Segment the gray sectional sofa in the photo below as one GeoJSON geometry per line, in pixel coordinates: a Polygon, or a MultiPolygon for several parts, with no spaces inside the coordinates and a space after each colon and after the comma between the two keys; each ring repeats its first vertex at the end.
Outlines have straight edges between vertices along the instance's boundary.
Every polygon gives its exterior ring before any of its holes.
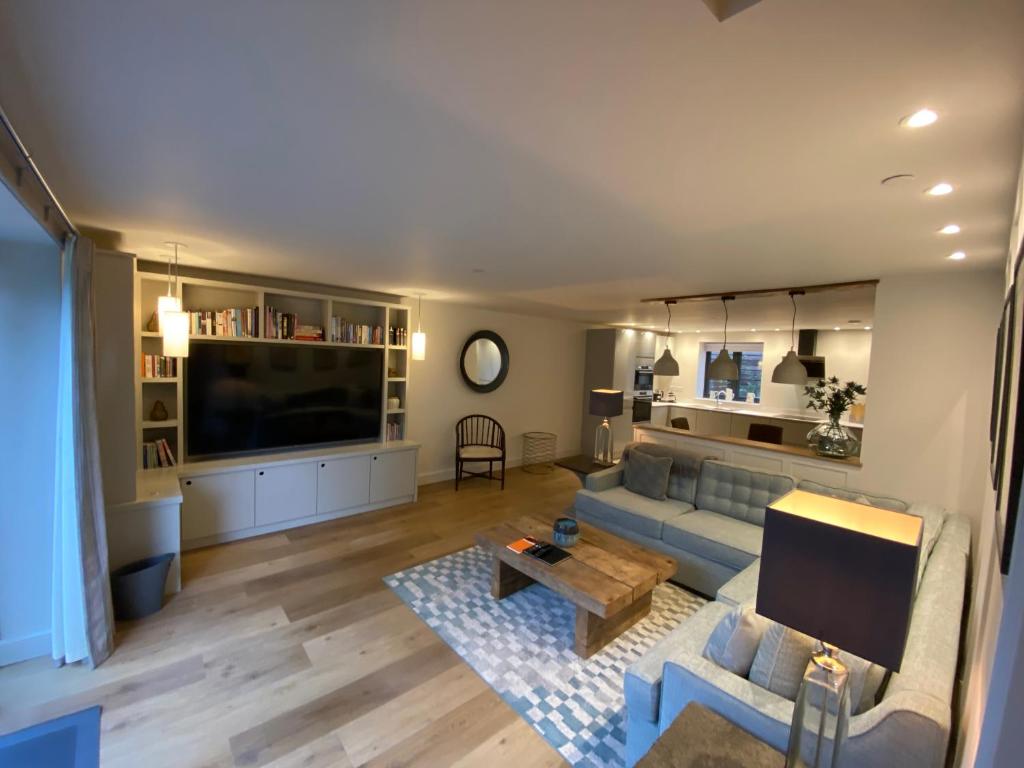
{"type": "Polygon", "coordinates": [[[714,598],[660,641],[627,671],[624,682],[627,716],[627,765],[633,766],[690,701],[702,703],[781,751],[786,749],[794,703],[716,665],[702,654],[713,629],[736,606],[755,604],[764,506],[794,487],[923,516],[924,538],[917,593],[901,672],[891,674],[871,700],[859,702],[851,718],[841,768],[898,766],[938,768],[944,764],[951,726],[951,705],[957,664],[970,546],[970,525],[965,515],[948,514],[941,508],[832,488],[701,458],[667,446],[646,443],[628,445],[620,465],[592,476],[576,498],[575,507],[578,518],[676,557],[680,564],[674,580],[714,598]],[[668,500],[658,501],[629,492],[622,485],[624,469],[633,450],[674,458],[668,500]]]}

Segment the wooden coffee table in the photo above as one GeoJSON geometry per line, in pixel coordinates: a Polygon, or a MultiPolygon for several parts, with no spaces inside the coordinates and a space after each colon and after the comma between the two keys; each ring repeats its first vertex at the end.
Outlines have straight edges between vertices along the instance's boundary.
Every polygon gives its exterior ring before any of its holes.
{"type": "Polygon", "coordinates": [[[573,556],[557,565],[549,565],[528,555],[515,553],[506,547],[509,543],[528,535],[542,541],[552,541],[552,520],[539,516],[526,516],[478,532],[475,537],[476,544],[494,556],[491,589],[494,598],[502,599],[535,582],[542,584],[570,600],[576,605],[575,653],[582,658],[589,657],[649,613],[653,588],[674,574],[677,566],[674,559],[642,547],[581,522],[581,536],[577,544],[567,549],[573,556]]]}

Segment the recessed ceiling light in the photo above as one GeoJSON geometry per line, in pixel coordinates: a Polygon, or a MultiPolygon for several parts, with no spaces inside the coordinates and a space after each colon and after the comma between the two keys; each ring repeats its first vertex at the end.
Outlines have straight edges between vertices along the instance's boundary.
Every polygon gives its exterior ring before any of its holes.
{"type": "Polygon", "coordinates": [[[751,328],[750,331],[752,332],[756,332],[757,330],[757,328],[751,328]]]}
{"type": "Polygon", "coordinates": [[[956,224],[949,224],[939,229],[939,233],[946,235],[950,235],[959,234],[961,231],[961,227],[956,224]]]}
{"type": "Polygon", "coordinates": [[[900,126],[908,128],[918,128],[930,125],[937,121],[939,115],[931,109],[923,108],[910,115],[903,117],[900,121],[900,126]]]}
{"type": "Polygon", "coordinates": [[[842,329],[838,326],[834,327],[833,326],[833,331],[839,331],[842,329]]]}
{"type": "Polygon", "coordinates": [[[936,184],[927,190],[926,193],[931,196],[943,196],[951,193],[954,188],[949,182],[941,182],[936,184]]]}
{"type": "Polygon", "coordinates": [[[698,329],[694,332],[696,333],[700,333],[703,332],[699,329],[698,329]]]}
{"type": "Polygon", "coordinates": [[[871,330],[872,328],[872,326],[868,325],[866,326],[864,326],[864,330],[871,330]]]}
{"type": "Polygon", "coordinates": [[[780,328],[776,328],[775,327],[774,331],[778,332],[782,330],[780,328]]]}
{"type": "Polygon", "coordinates": [[[966,253],[963,251],[957,251],[950,254],[947,258],[950,260],[956,261],[960,261],[966,259],[966,253]]]}

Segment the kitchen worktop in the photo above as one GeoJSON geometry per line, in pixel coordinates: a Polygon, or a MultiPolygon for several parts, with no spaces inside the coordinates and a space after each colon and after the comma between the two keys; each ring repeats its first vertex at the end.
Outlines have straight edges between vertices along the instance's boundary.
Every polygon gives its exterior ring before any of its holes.
{"type": "MultiPolygon", "coordinates": [[[[665,408],[670,407],[694,409],[736,415],[812,423],[819,423],[826,420],[825,415],[807,411],[802,412],[761,407],[761,405],[737,401],[724,401],[717,405],[712,401],[695,401],[691,400],[678,402],[658,401],[652,403],[652,408],[665,408]]],[[[861,429],[864,424],[844,419],[839,423],[845,427],[861,429]]]]}

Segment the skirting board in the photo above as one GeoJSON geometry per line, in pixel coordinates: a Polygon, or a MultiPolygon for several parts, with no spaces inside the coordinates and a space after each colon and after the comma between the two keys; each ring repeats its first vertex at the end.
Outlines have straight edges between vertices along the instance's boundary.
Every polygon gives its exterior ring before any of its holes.
{"type": "Polygon", "coordinates": [[[45,631],[23,637],[9,640],[0,640],[0,667],[43,656],[48,656],[51,651],[51,632],[45,631]]]}
{"type": "MultiPolygon", "coordinates": [[[[453,464],[446,468],[417,474],[417,485],[423,485],[446,481],[454,481],[455,475],[455,466],[453,464]]],[[[521,466],[522,462],[521,457],[517,458],[509,458],[506,462],[506,468],[515,468],[521,466]]],[[[577,455],[581,452],[577,450],[557,455],[559,459],[577,455]]],[[[474,462],[480,467],[487,462],[474,462]]],[[[497,464],[495,468],[496,476],[499,469],[497,464]]]]}

